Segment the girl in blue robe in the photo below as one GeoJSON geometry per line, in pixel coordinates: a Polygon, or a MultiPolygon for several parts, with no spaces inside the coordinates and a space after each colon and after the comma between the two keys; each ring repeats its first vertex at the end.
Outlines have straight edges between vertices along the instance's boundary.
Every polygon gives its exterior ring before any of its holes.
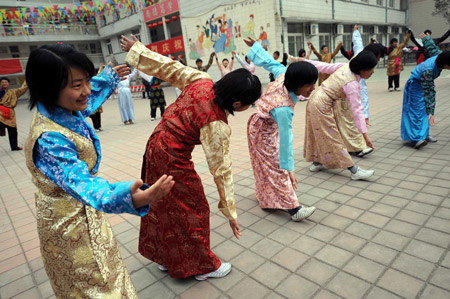
{"type": "Polygon", "coordinates": [[[430,58],[416,67],[413,71],[405,86],[403,104],[401,127],[401,136],[403,140],[410,141],[414,148],[418,149],[430,142],[436,142],[437,140],[429,135],[430,126],[435,125],[434,116],[436,99],[435,98],[436,95],[434,81],[440,74],[443,69],[450,69],[450,51],[443,52],[438,49],[431,37],[427,35],[423,36],[423,40],[424,47],[429,54],[430,58]]]}

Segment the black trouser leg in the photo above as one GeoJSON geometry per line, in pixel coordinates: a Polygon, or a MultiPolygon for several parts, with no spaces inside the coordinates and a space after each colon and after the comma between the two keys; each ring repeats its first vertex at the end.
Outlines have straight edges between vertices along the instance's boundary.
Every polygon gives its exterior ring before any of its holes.
{"type": "Polygon", "coordinates": [[[7,127],[9,141],[11,149],[12,150],[18,148],[18,137],[17,128],[8,126],[5,125],[6,129],[7,127]]]}
{"type": "Polygon", "coordinates": [[[399,80],[400,76],[399,74],[392,77],[395,77],[393,78],[395,86],[395,88],[399,88],[399,80]]]}
{"type": "Polygon", "coordinates": [[[151,108],[151,118],[156,118],[156,108],[151,108]]]}
{"type": "Polygon", "coordinates": [[[394,76],[388,76],[388,88],[393,88],[393,84],[394,76]]]}
{"type": "Polygon", "coordinates": [[[161,113],[161,117],[162,117],[165,111],[165,107],[163,106],[161,106],[160,109],[161,113]]]}
{"type": "Polygon", "coordinates": [[[96,114],[90,115],[91,120],[92,118],[93,125],[95,129],[100,129],[101,127],[101,113],[94,113],[96,114]]]}

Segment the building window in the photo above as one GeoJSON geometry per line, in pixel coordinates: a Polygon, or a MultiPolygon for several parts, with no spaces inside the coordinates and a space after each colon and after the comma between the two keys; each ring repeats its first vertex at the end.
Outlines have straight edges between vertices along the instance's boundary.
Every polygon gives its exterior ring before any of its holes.
{"type": "Polygon", "coordinates": [[[299,34],[295,35],[288,35],[288,48],[289,54],[295,57],[299,56],[298,55],[298,51],[303,48],[304,43],[303,39],[303,35],[299,34]]]}
{"type": "Polygon", "coordinates": [[[20,53],[19,48],[18,46],[9,46],[10,51],[12,58],[18,58],[20,57],[20,53]]]}
{"type": "Polygon", "coordinates": [[[383,6],[383,0],[377,0],[377,5],[383,6]]]}
{"type": "Polygon", "coordinates": [[[303,31],[303,24],[301,23],[288,23],[287,26],[287,33],[302,33],[303,31]]]}
{"type": "MultiPolygon", "coordinates": [[[[140,32],[140,30],[138,29],[133,29],[132,31],[131,29],[131,34],[132,34],[140,41],[141,41],[140,32]]],[[[119,42],[120,44],[120,40],[119,38],[119,42]]]]}
{"type": "Polygon", "coordinates": [[[346,51],[351,51],[353,50],[352,43],[352,34],[345,34],[342,36],[343,46],[346,51]]]}
{"type": "Polygon", "coordinates": [[[368,0],[361,0],[361,2],[369,3],[368,2],[368,0]]]}
{"type": "Polygon", "coordinates": [[[111,41],[110,39],[106,39],[106,45],[108,52],[109,55],[112,55],[113,53],[113,51],[111,41]]]}
{"type": "Polygon", "coordinates": [[[102,53],[101,52],[100,47],[98,44],[94,43],[90,43],[89,46],[91,55],[92,54],[102,53]]]}
{"type": "Polygon", "coordinates": [[[393,8],[394,6],[394,0],[389,0],[389,7],[393,8]]]}
{"type": "Polygon", "coordinates": [[[30,45],[29,48],[30,52],[31,52],[39,47],[36,45],[30,45]]]}
{"type": "Polygon", "coordinates": [[[79,44],[78,47],[78,49],[80,52],[87,53],[89,52],[89,48],[88,44],[79,44]]]}
{"type": "Polygon", "coordinates": [[[330,43],[330,35],[328,34],[324,35],[319,35],[319,47],[318,51],[320,52],[321,47],[324,45],[326,45],[328,47],[329,51],[332,51],[330,43]]]}

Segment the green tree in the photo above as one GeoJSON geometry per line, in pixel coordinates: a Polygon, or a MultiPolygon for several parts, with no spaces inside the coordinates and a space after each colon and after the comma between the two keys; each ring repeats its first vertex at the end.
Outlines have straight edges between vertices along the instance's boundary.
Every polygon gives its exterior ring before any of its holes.
{"type": "Polygon", "coordinates": [[[450,1],[448,0],[435,0],[435,9],[433,13],[434,16],[437,16],[436,15],[444,17],[447,21],[448,24],[450,24],[450,1]]]}

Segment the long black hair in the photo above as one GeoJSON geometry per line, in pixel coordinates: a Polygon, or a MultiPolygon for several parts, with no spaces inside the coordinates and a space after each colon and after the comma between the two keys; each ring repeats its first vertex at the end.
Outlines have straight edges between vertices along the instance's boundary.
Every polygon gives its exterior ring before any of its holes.
{"type": "Polygon", "coordinates": [[[220,80],[215,83],[213,87],[215,93],[215,97],[214,101],[223,109],[228,111],[232,115],[234,111],[233,107],[233,103],[240,101],[243,106],[252,105],[261,95],[261,83],[258,77],[251,74],[247,69],[240,68],[229,73],[220,80]]]}
{"type": "Polygon", "coordinates": [[[318,78],[318,72],[316,68],[311,64],[307,62],[302,61],[298,62],[291,63],[286,71],[284,79],[284,85],[288,91],[295,92],[300,87],[306,85],[315,84],[318,78]]]}
{"type": "Polygon", "coordinates": [[[29,106],[30,110],[37,105],[37,102],[41,102],[47,108],[51,110],[56,104],[61,90],[67,85],[71,68],[76,68],[85,72],[89,78],[95,76],[95,67],[88,57],[84,54],[77,51],[72,47],[68,45],[45,45],[32,51],[28,59],[25,76],[30,92],[30,101],[29,106]]]}

